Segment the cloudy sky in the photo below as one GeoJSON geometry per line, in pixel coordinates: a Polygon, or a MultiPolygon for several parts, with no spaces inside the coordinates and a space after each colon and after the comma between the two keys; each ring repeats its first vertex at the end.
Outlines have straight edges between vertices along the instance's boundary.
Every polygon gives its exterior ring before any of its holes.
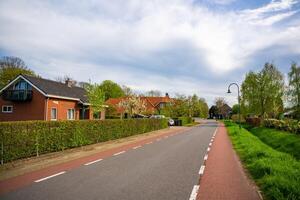
{"type": "Polygon", "coordinates": [[[38,1],[34,0],[0,0],[0,56],[17,56],[23,59],[29,67],[45,78],[53,79],[59,76],[68,75],[79,81],[86,81],[99,82],[109,79],[128,86],[139,92],[155,89],[163,92],[189,94],[195,93],[205,98],[211,106],[216,96],[224,96],[230,104],[235,103],[236,97],[226,94],[228,84],[233,81],[241,83],[246,73],[250,70],[259,70],[265,62],[274,62],[283,73],[287,73],[292,60],[300,63],[300,4],[299,0],[143,0],[87,0],[83,1],[61,0],[38,1]]]}

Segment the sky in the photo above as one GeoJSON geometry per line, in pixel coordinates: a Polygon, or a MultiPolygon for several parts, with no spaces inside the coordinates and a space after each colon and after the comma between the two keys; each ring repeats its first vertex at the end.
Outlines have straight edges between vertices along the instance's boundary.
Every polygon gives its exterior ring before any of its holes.
{"type": "Polygon", "coordinates": [[[22,58],[29,67],[44,78],[54,79],[57,77],[67,75],[79,81],[90,81],[98,83],[108,79],[130,87],[138,92],[144,92],[150,90],[159,90],[163,93],[168,92],[172,97],[177,93],[188,95],[196,94],[206,99],[209,105],[213,105],[215,97],[225,97],[226,101],[231,105],[237,102],[237,90],[232,88],[233,94],[226,94],[228,85],[233,81],[241,84],[247,72],[260,70],[266,61],[274,63],[282,73],[287,74],[292,61],[300,63],[300,0],[142,0],[87,0],[83,1],[71,0],[46,0],[42,1],[34,0],[0,0],[0,56],[16,56],[22,58]]]}

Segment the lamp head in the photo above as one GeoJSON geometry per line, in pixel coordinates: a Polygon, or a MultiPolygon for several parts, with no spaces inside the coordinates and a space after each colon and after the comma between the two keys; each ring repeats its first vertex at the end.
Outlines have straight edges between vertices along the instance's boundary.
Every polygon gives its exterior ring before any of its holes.
{"type": "Polygon", "coordinates": [[[229,88],[227,92],[229,95],[231,92],[229,88]]]}

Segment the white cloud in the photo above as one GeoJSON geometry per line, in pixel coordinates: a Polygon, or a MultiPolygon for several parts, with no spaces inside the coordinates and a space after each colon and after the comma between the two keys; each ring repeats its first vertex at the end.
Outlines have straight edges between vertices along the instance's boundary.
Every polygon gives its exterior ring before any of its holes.
{"type": "MultiPolygon", "coordinates": [[[[67,1],[56,3],[43,1],[0,1],[0,50],[22,57],[42,75],[54,77],[63,74],[68,74],[80,80],[86,80],[91,77],[93,81],[100,81],[104,79],[112,79],[124,84],[132,85],[136,90],[160,89],[165,91],[196,92],[210,96],[211,101],[218,94],[223,95],[223,88],[223,84],[215,85],[222,89],[213,93],[211,89],[212,84],[196,79],[214,74],[216,78],[212,77],[206,78],[215,81],[223,77],[232,70],[245,68],[258,52],[276,45],[282,45],[282,53],[291,53],[300,55],[299,43],[300,39],[300,20],[289,26],[276,26],[277,23],[289,18],[298,12],[291,9],[298,1],[292,0],[272,1],[268,4],[257,9],[226,12],[216,12],[200,5],[195,5],[192,0],[140,1],[136,0],[124,1],[91,1],[77,2],[67,1]],[[177,75],[175,71],[185,72],[186,74],[177,75]],[[193,72],[199,72],[199,74],[190,74],[193,72]]],[[[233,0],[216,0],[217,3],[231,3],[233,0]]]]}

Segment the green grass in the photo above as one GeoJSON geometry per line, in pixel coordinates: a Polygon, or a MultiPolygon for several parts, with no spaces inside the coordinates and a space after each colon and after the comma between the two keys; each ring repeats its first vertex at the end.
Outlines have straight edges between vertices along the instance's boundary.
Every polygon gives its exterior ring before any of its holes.
{"type": "Polygon", "coordinates": [[[265,199],[286,200],[295,200],[300,199],[300,162],[295,159],[294,157],[289,154],[278,151],[264,143],[258,138],[245,129],[242,129],[240,134],[238,131],[239,129],[237,125],[231,122],[225,122],[232,142],[244,165],[248,170],[255,181],[262,191],[265,199]]]}
{"type": "Polygon", "coordinates": [[[257,127],[255,128],[250,128],[249,131],[256,136],[262,141],[273,148],[279,151],[287,153],[293,156],[298,160],[300,160],[300,139],[299,135],[297,135],[287,132],[269,128],[261,127],[257,127]]]}

